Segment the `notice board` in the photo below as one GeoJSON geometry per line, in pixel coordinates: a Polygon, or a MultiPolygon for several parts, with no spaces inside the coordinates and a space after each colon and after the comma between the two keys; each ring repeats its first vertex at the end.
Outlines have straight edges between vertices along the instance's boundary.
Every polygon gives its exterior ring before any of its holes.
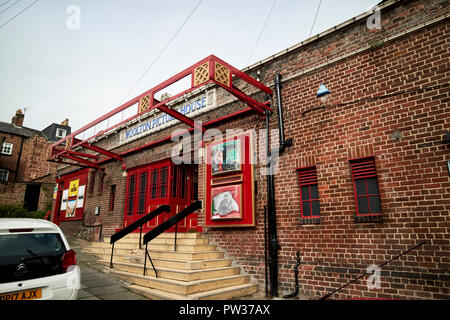
{"type": "Polygon", "coordinates": [[[206,196],[205,227],[246,227],[255,226],[255,206],[254,183],[254,150],[252,132],[247,132],[230,137],[227,137],[221,140],[212,142],[206,145],[205,170],[206,196]]]}

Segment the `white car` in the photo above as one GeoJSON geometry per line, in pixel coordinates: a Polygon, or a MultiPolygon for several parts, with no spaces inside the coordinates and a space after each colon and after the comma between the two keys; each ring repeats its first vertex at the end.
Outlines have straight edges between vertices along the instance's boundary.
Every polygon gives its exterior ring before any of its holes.
{"type": "Polygon", "coordinates": [[[53,223],[45,220],[37,219],[13,218],[0,218],[0,300],[76,300],[80,286],[80,268],[76,264],[76,254],[70,247],[61,229],[53,223]]]}

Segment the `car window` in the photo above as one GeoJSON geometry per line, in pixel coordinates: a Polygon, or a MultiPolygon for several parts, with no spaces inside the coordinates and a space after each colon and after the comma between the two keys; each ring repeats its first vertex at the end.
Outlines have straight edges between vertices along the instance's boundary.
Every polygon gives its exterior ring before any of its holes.
{"type": "Polygon", "coordinates": [[[63,241],[58,233],[31,233],[27,234],[14,234],[0,235],[0,257],[15,256],[24,256],[56,253],[65,249],[63,241]]]}

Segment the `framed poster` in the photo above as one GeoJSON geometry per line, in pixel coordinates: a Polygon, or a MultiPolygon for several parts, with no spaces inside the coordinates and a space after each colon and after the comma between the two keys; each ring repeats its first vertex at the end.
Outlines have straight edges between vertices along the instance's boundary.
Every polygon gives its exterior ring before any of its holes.
{"type": "Polygon", "coordinates": [[[72,200],[69,200],[67,203],[66,218],[74,217],[75,216],[76,204],[76,199],[72,200]]]}
{"type": "Polygon", "coordinates": [[[78,191],[77,199],[77,203],[76,208],[83,208],[84,204],[84,200],[85,188],[87,186],[83,185],[81,186],[79,186],[78,191]]]}
{"type": "Polygon", "coordinates": [[[206,144],[205,149],[205,212],[204,226],[216,228],[231,227],[254,227],[256,224],[255,214],[254,171],[254,143],[252,131],[240,133],[222,140],[215,141],[206,144]]]}
{"type": "Polygon", "coordinates": [[[220,143],[211,147],[211,165],[212,175],[222,174],[234,172],[241,170],[241,155],[240,140],[233,140],[221,143],[220,143]]]}
{"type": "Polygon", "coordinates": [[[71,181],[70,180],[69,191],[69,197],[77,196],[78,193],[79,179],[71,181]]]}
{"type": "Polygon", "coordinates": [[[67,205],[69,190],[67,189],[65,190],[63,190],[61,202],[61,205],[60,210],[63,211],[67,209],[67,205]]]}
{"type": "Polygon", "coordinates": [[[241,185],[230,185],[232,186],[213,187],[211,193],[211,216],[211,220],[234,219],[242,219],[242,194],[241,185]]]}

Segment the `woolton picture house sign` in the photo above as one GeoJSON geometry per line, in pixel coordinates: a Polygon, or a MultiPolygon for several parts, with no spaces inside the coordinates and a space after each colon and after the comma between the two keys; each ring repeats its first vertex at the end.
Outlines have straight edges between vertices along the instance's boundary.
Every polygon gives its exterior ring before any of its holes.
{"type": "MultiPolygon", "coordinates": [[[[154,109],[154,112],[149,112],[147,117],[137,122],[120,131],[119,136],[120,134],[119,146],[128,143],[166,128],[170,127],[179,123],[180,121],[165,113],[154,109]]],[[[217,107],[216,98],[216,89],[209,89],[211,90],[201,92],[203,93],[188,100],[182,99],[176,100],[168,105],[182,114],[191,117],[191,118],[216,108],[217,107]]]]}

